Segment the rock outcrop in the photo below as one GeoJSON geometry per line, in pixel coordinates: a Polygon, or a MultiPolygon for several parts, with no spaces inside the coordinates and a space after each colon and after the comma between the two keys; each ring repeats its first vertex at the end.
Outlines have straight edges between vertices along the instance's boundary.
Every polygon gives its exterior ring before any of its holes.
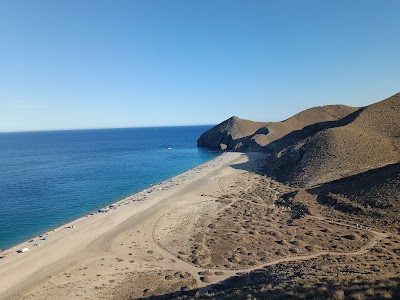
{"type": "Polygon", "coordinates": [[[249,137],[253,135],[262,127],[267,123],[255,122],[243,119],[233,116],[202,134],[197,142],[197,146],[201,147],[205,147],[218,150],[238,150],[242,151],[248,148],[249,141],[249,137]]]}

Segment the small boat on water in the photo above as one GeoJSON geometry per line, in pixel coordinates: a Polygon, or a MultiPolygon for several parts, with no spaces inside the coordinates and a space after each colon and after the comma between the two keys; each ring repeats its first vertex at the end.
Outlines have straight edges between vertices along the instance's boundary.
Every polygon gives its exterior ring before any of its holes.
{"type": "Polygon", "coordinates": [[[172,150],[172,148],[170,147],[168,147],[167,150],[172,150]]]}

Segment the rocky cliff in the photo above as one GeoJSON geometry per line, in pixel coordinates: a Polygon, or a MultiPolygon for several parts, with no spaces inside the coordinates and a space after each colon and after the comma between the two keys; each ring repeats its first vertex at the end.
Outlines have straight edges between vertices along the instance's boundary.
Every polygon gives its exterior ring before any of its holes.
{"type": "Polygon", "coordinates": [[[199,138],[197,142],[197,146],[220,150],[238,150],[242,151],[248,148],[250,139],[248,138],[254,135],[259,129],[263,127],[266,123],[257,122],[241,119],[235,116],[233,116],[202,134],[199,138]]]}

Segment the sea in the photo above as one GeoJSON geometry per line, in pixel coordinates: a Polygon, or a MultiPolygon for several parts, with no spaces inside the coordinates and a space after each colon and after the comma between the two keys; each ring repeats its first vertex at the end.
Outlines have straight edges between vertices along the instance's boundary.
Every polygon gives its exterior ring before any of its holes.
{"type": "Polygon", "coordinates": [[[218,153],[196,147],[197,138],[212,126],[181,126],[177,127],[167,127],[53,131],[34,132],[0,133],[0,249],[6,249],[82,216],[92,211],[172,177],[216,157],[218,153]]]}

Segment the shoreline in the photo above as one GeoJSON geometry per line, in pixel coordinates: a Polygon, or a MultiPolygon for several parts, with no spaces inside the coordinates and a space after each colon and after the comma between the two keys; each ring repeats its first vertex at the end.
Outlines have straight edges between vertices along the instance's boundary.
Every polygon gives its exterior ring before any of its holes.
{"type": "Polygon", "coordinates": [[[225,152],[220,154],[215,157],[174,176],[157,183],[157,182],[149,185],[151,186],[140,190],[136,192],[131,193],[125,196],[121,196],[117,197],[117,200],[110,201],[102,205],[96,205],[96,207],[86,212],[81,214],[75,218],[67,220],[58,225],[47,230],[44,230],[42,234],[34,235],[28,238],[9,247],[4,248],[0,248],[0,261],[1,261],[3,253],[9,252],[13,249],[28,242],[33,239],[36,239],[40,237],[40,235],[47,236],[46,233],[54,232],[54,230],[57,230],[71,223],[78,221],[79,219],[94,215],[100,213],[105,213],[98,211],[102,209],[114,205],[120,206],[129,204],[122,203],[128,200],[135,202],[140,201],[144,201],[147,199],[136,199],[134,198],[140,194],[142,194],[147,198],[147,194],[149,194],[155,191],[155,186],[163,185],[174,180],[179,179],[177,178],[183,176],[187,173],[190,173],[191,171],[199,168],[203,168],[204,166],[222,156],[223,154],[229,152],[225,152]],[[151,191],[150,193],[147,191],[151,191]]]}
{"type": "Polygon", "coordinates": [[[189,170],[122,200],[115,202],[117,209],[110,212],[81,218],[65,225],[55,232],[51,232],[41,246],[25,253],[11,255],[6,259],[0,261],[0,277],[8,280],[0,280],[0,299],[7,300],[88,299],[113,300],[134,299],[145,299],[156,295],[170,299],[181,292],[201,295],[219,286],[230,288],[231,280],[242,278],[247,282],[254,276],[269,276],[268,269],[279,270],[281,264],[300,266],[325,262],[325,257],[329,255],[332,265],[346,257],[362,264],[364,255],[373,255],[375,247],[382,242],[388,243],[391,233],[363,228],[358,224],[339,218],[330,218],[323,215],[312,214],[300,219],[289,230],[285,225],[291,217],[289,211],[274,205],[278,194],[288,192],[287,188],[271,179],[256,172],[265,156],[261,153],[228,152],[189,170]],[[232,257],[238,258],[238,262],[230,263],[232,257]],[[310,251],[306,246],[316,247],[310,251]],[[346,237],[355,236],[354,240],[346,237]]]}
{"type": "Polygon", "coordinates": [[[113,240],[134,223],[137,227],[157,213],[155,207],[174,207],[174,203],[187,198],[192,192],[203,188],[202,181],[210,180],[210,174],[215,172],[218,174],[242,157],[242,153],[234,152],[226,152],[186,171],[148,188],[108,205],[116,207],[109,212],[87,215],[64,224],[40,236],[34,236],[33,241],[26,241],[7,249],[1,253],[10,252],[7,258],[0,260],[0,277],[8,278],[7,282],[0,282],[0,298],[11,299],[26,293],[57,274],[57,270],[76,264],[83,260],[92,259],[100,253],[113,252],[113,240]],[[27,253],[15,253],[24,248],[30,248],[27,253]],[[41,242],[40,246],[33,246],[36,242],[41,242]],[[92,244],[99,245],[95,248],[92,244]],[[98,248],[103,248],[102,252],[98,248]]]}

